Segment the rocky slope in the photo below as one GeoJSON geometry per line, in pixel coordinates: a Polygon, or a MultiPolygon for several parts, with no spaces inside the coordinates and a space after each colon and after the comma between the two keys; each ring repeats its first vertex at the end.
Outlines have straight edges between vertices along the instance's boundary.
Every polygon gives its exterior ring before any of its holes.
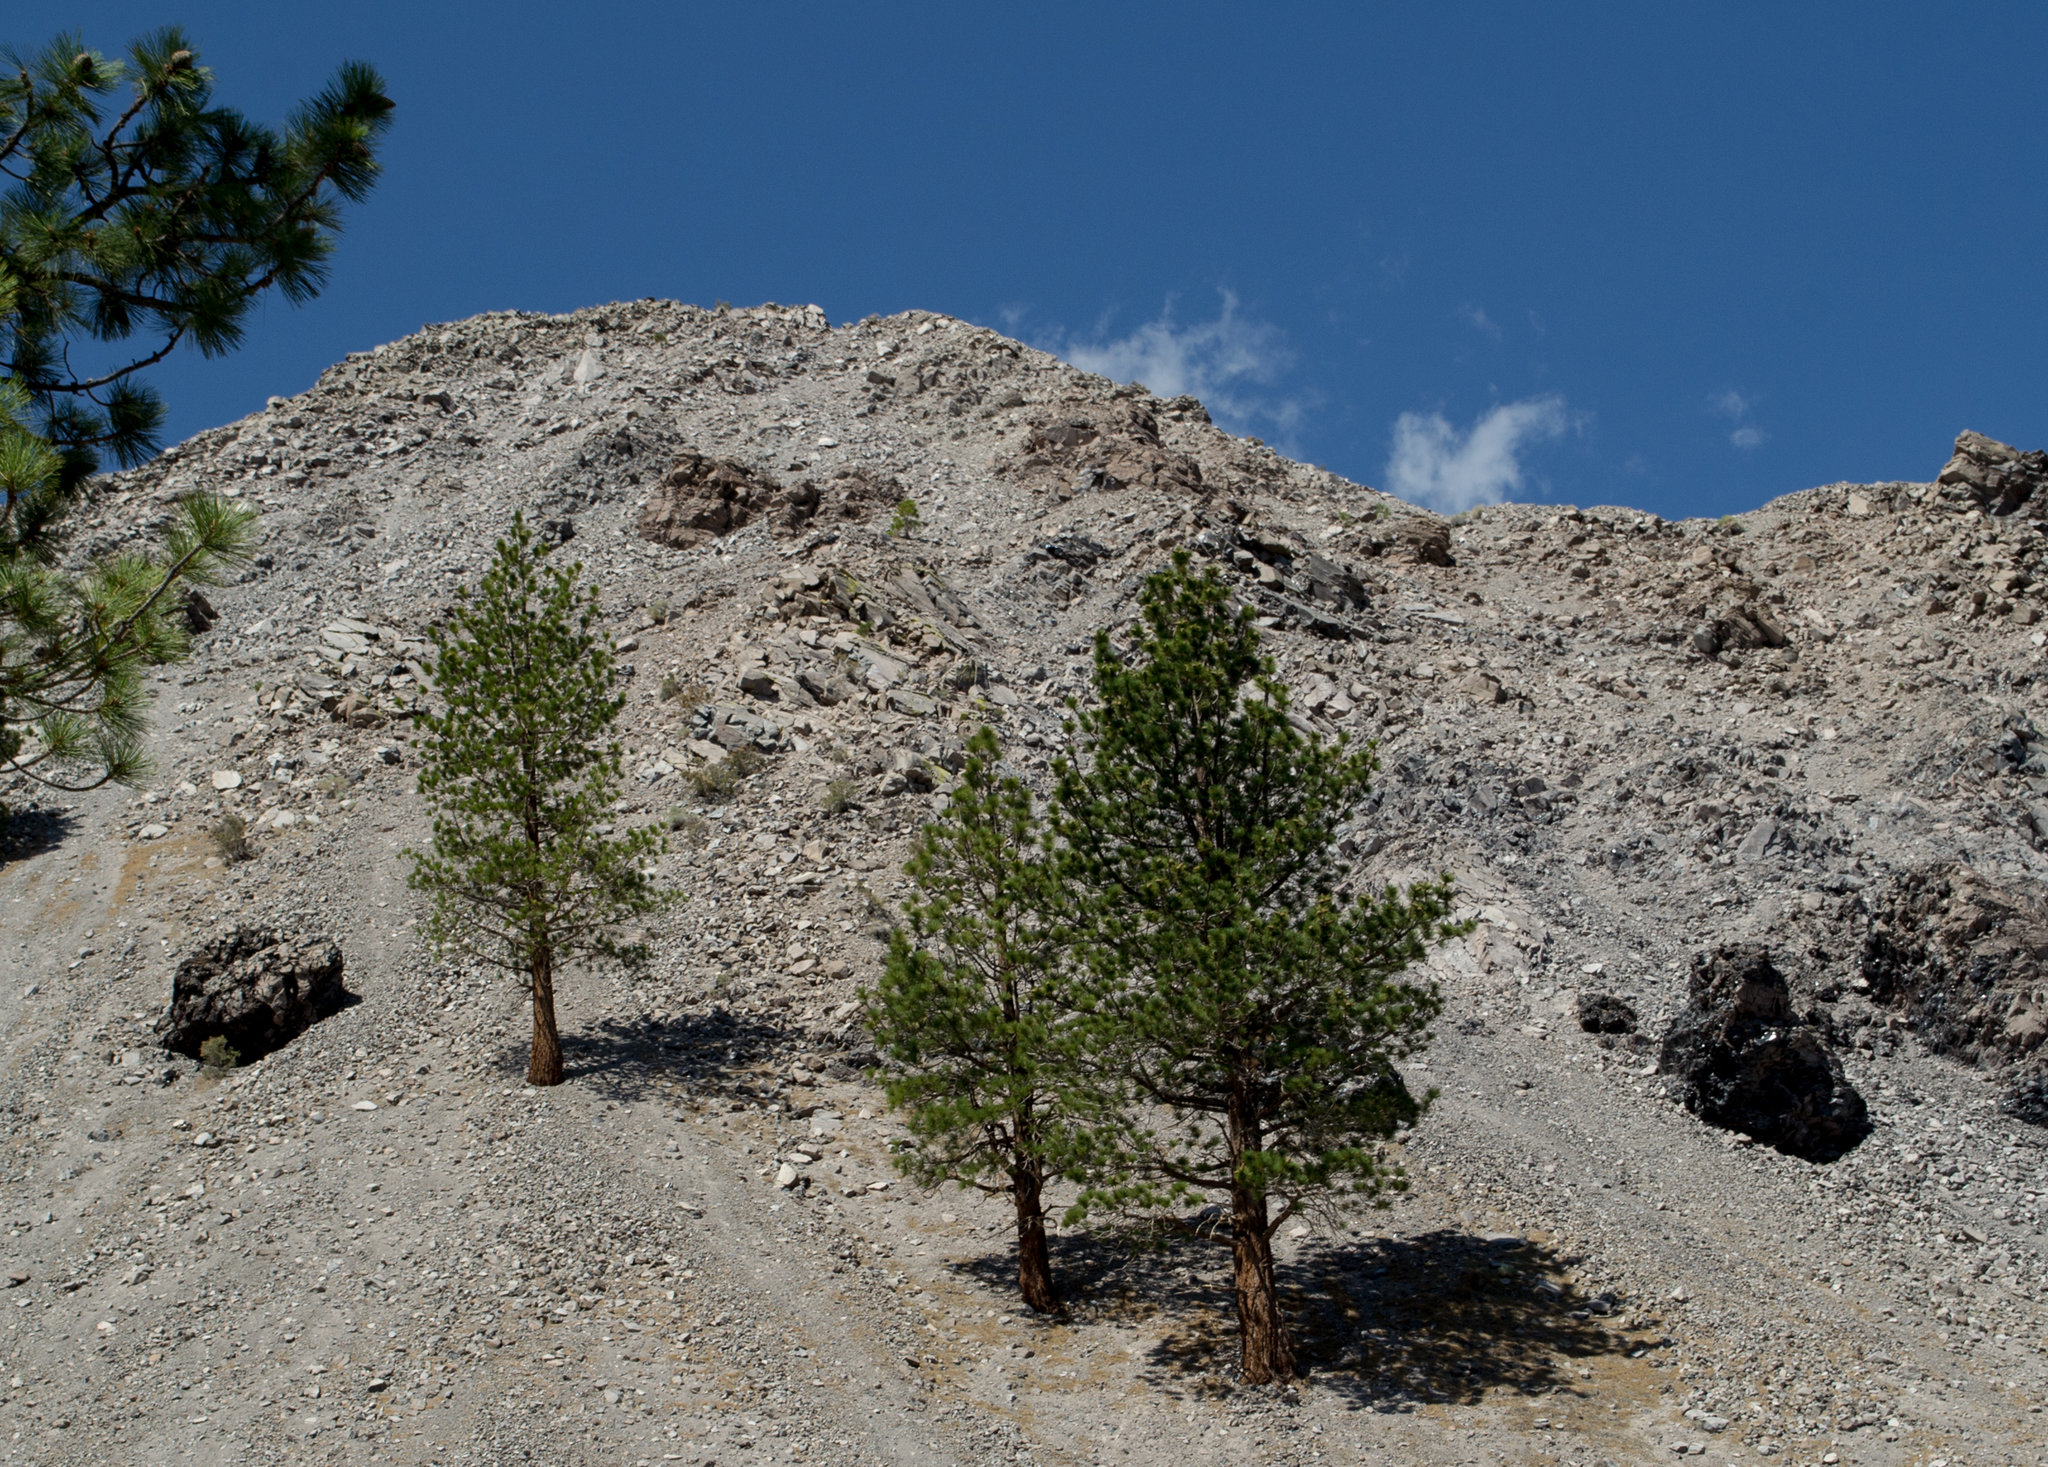
{"type": "Polygon", "coordinates": [[[2043,463],[1967,434],[1936,483],[1820,487],[1724,522],[1669,523],[1628,509],[1488,508],[1447,523],[1212,427],[1198,403],[1104,382],[968,323],[916,313],[832,329],[816,308],[708,312],[650,300],[553,317],[501,314],[436,328],[338,365],[312,390],[106,481],[89,544],[124,544],[192,488],[235,493],[264,510],[258,563],[202,608],[198,655],[161,679],[155,787],[39,803],[20,785],[3,865],[7,1258],[0,1447],[14,1461],[1166,1461],[1634,1461],[1665,1454],[1887,1464],[2041,1459],[2043,1151],[2048,754],[2038,732],[2043,463]],[[1233,1387],[1223,1260],[1200,1247],[1132,1259],[1092,1235],[1061,1236],[1055,1261],[1080,1306],[1058,1327],[1015,1314],[1000,1207],[889,1180],[894,1128],[867,1087],[850,999],[876,965],[908,836],[938,803],[967,731],[993,722],[1023,772],[1044,773],[1096,629],[1127,619],[1140,578],[1181,546],[1221,568],[1256,606],[1307,725],[1378,738],[1384,777],[1347,841],[1363,881],[1453,871],[1478,928],[1434,960],[1448,999],[1438,1041],[1412,1078],[1443,1093],[1405,1149],[1416,1187],[1387,1213],[1310,1223],[1284,1241],[1286,1281],[1311,1373],[1289,1393],[1233,1387]],[[571,1083],[544,1094],[522,1086],[523,1006],[505,982],[423,950],[399,852],[425,835],[404,724],[421,691],[422,634],[522,510],[598,577],[632,681],[625,821],[667,824],[678,906],[656,926],[653,972],[562,984],[571,1083]],[[217,1077],[163,1046],[176,965],[240,927],[338,943],[352,999],[258,1062],[217,1077]],[[1768,1052],[1823,1066],[1840,1159],[1811,1161],[1701,1120],[1715,1087],[1661,1066],[1768,1052]],[[1734,1019],[1712,1008],[1731,947],[1784,985],[1734,1019]],[[230,860],[208,834],[230,813],[247,821],[252,859],[230,860]]]}

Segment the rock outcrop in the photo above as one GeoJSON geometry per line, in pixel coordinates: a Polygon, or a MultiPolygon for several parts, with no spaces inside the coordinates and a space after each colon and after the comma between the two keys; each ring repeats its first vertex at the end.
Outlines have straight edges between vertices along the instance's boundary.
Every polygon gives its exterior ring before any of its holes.
{"type": "Polygon", "coordinates": [[[209,943],[180,963],[175,975],[171,1007],[158,1026],[165,1049],[197,1059],[206,1041],[223,1036],[244,1064],[276,1050],[352,1001],[343,983],[343,958],[338,945],[326,937],[283,935],[270,928],[242,927],[209,943]]]}
{"type": "Polygon", "coordinates": [[[2048,904],[2038,896],[1998,883],[1973,867],[1957,864],[1904,876],[1875,910],[1861,956],[1861,973],[1873,1001],[1901,1011],[1927,1048],[1974,1064],[1996,1066],[2026,1058],[2048,1040],[2048,904]]]}
{"type": "Polygon", "coordinates": [[[2048,452],[2037,450],[2025,452],[1967,429],[1957,437],[1954,454],[1938,476],[1938,485],[1966,492],[1985,512],[2004,517],[2033,502],[2048,479],[2048,452]]]}
{"type": "Polygon", "coordinates": [[[1794,1014],[1788,985],[1762,945],[1731,943],[1694,958],[1690,1005],[1673,1023],[1664,1041],[1660,1067],[1676,1079],[1682,1104],[1709,1123],[1745,1134],[1787,1153],[1816,1161],[1834,1160],[1863,1140],[1870,1128],[1864,1100],[1847,1080],[1821,1029],[1794,1014]]]}
{"type": "Polygon", "coordinates": [[[690,549],[764,519],[779,534],[794,533],[818,525],[844,522],[857,523],[893,507],[904,495],[899,481],[858,468],[841,468],[821,484],[808,480],[786,487],[764,471],[735,460],[683,452],[639,512],[636,527],[642,538],[676,549],[690,549]]]}

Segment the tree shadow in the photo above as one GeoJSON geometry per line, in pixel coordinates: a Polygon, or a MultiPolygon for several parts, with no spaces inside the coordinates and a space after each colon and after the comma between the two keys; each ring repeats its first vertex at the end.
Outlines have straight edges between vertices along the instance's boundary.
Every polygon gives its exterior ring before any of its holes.
{"type": "MultiPolygon", "coordinates": [[[[1279,1266],[1281,1295],[1299,1370],[1364,1409],[1398,1413],[1432,1403],[1471,1404],[1498,1390],[1528,1395],[1577,1393],[1576,1362],[1645,1348],[1615,1326],[1623,1311],[1613,1297],[1580,1298],[1565,1277],[1574,1262],[1544,1244],[1440,1229],[1413,1236],[1315,1241],[1279,1266]]],[[[1053,1240],[1054,1277],[1077,1323],[1147,1321],[1160,1334],[1149,1363],[1162,1388],[1223,1395],[1234,1386],[1238,1347],[1228,1236],[1183,1239],[1164,1249],[1137,1251],[1115,1234],[1064,1234],[1053,1240]]],[[[1001,1248],[955,1267],[992,1290],[1015,1289],[1015,1251],[1001,1248]]]]}
{"type": "MultiPolygon", "coordinates": [[[[606,1100],[636,1103],[679,1088],[689,1094],[735,1101],[760,1101],[783,1093],[786,1087],[775,1071],[775,1061],[795,1047],[798,1036],[776,1025],[716,1006],[705,1012],[662,1017],[610,1018],[562,1036],[566,1083],[581,1083],[606,1100]]],[[[503,1075],[524,1079],[529,1050],[524,1040],[502,1044],[491,1065],[503,1075]]]]}
{"type": "Polygon", "coordinates": [[[32,858],[55,848],[74,832],[78,823],[73,814],[42,805],[9,810],[0,802],[0,866],[32,858]]]}
{"type": "Polygon", "coordinates": [[[1414,1236],[1335,1240],[1308,1248],[1283,1270],[1282,1285],[1300,1363],[1323,1384],[1374,1410],[1411,1410],[1424,1403],[1473,1403],[1497,1389],[1524,1395],[1576,1393],[1576,1362],[1641,1348],[1616,1327],[1620,1302],[1610,1295],[1581,1298],[1567,1276],[1579,1259],[1562,1256],[1552,1246],[1513,1238],[1490,1238],[1447,1227],[1414,1236]]]}

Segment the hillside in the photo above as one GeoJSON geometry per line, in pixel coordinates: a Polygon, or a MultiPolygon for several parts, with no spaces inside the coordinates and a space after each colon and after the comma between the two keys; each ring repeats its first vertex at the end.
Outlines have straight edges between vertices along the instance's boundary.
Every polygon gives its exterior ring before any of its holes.
{"type": "Polygon", "coordinates": [[[1968,435],[1938,482],[1813,488],[1727,521],[1670,523],[1628,509],[1500,505],[1445,521],[1216,429],[1198,402],[1113,384],[971,324],[917,312],[832,329],[816,307],[726,311],[644,300],[554,317],[503,313],[437,327],[338,364],[311,390],[108,479],[85,545],[124,544],[192,489],[234,493],[264,512],[257,565],[211,600],[195,659],[159,680],[154,786],[37,804],[23,788],[0,867],[5,983],[8,1461],[861,1462],[1638,1461],[1671,1454],[1884,1464],[2041,1460],[2045,1089],[2036,1048],[2048,1030],[2048,750],[2042,743],[2044,464],[1968,435]],[[1404,1149],[1415,1187],[1384,1214],[1296,1229],[1283,1260],[1310,1375],[1289,1393],[1233,1388],[1225,1250],[1128,1257],[1093,1235],[1060,1235],[1054,1263],[1080,1303],[1070,1325],[1017,1317],[1000,1205],[889,1181],[892,1139],[850,999],[876,971],[908,841],[982,721],[1034,778],[1063,744],[1063,699],[1085,692],[1090,638],[1131,615],[1140,578],[1181,547],[1222,570],[1254,605],[1307,725],[1377,739],[1384,772],[1346,847],[1366,882],[1454,873],[1477,929],[1435,957],[1446,1013],[1415,1082],[1442,1095],[1404,1149]],[[656,966],[636,982],[569,974],[560,986],[570,1083],[527,1090],[519,993],[423,949],[399,851],[426,838],[404,723],[420,693],[422,637],[520,510],[597,575],[631,681],[628,820],[673,829],[662,878],[687,896],[653,931],[656,966]],[[1783,973],[1791,1029],[1835,1063],[1866,1117],[1840,1159],[1810,1161],[1694,1115],[1661,1043],[1701,982],[1740,960],[1783,973]],[[160,1047],[175,965],[237,926],[332,938],[358,1002],[223,1080],[160,1047]],[[229,811],[251,822],[254,859],[225,865],[206,832],[229,811]],[[744,746],[763,768],[709,796],[695,788],[744,746]]]}

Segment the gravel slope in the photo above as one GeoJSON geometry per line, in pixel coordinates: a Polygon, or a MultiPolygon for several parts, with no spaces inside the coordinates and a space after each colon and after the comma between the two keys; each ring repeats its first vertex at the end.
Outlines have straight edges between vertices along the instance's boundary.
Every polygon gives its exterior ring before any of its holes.
{"type": "Polygon", "coordinates": [[[2041,1460],[2043,1133],[1998,1109],[2026,1064],[2039,975],[2015,958],[1970,1012],[1885,988],[1872,937],[1898,938],[1915,881],[1947,881],[1926,931],[1958,951],[2038,919],[2048,758],[2033,768],[2042,638],[2029,584],[2044,535],[1937,485],[1827,486],[1721,525],[1511,505],[1445,523],[1213,428],[1197,403],[1114,386],[979,328],[918,312],[832,330],[814,307],[714,313],[652,300],[551,317],[502,314],[428,330],[337,366],[311,391],[108,480],[91,544],[122,544],[193,486],[235,492],[264,509],[265,547],[187,664],[160,680],[154,787],[23,806],[3,861],[7,1276],[0,1444],[17,1461],[1628,1462],[1673,1455],[1894,1464],[2041,1460]],[[1019,770],[1043,774],[1094,628],[1128,617],[1139,576],[1181,545],[1220,565],[1260,609],[1305,721],[1381,739],[1381,797],[1350,834],[1362,880],[1452,870],[1479,928],[1434,960],[1448,999],[1438,1042],[1412,1078],[1443,1093],[1406,1148],[1415,1187],[1382,1214],[1315,1221],[1282,1247],[1309,1373],[1296,1391],[1234,1388],[1221,1251],[1127,1256],[1094,1234],[1057,1239],[1075,1318],[1047,1326],[1014,1314],[1001,1206],[890,1182],[893,1126],[868,1088],[848,1000],[875,971],[906,845],[976,721],[997,722],[1019,770]],[[425,836],[404,730],[425,628],[521,508],[598,574],[633,681],[626,819],[674,825],[663,877],[683,893],[640,980],[571,974],[561,989],[571,1082],[547,1095],[523,1087],[524,1010],[505,983],[422,949],[399,850],[425,836]],[[1654,1039],[1683,1004],[1692,956],[1730,939],[1766,942],[1871,1108],[1873,1134],[1838,1163],[1802,1162],[1703,1124],[1671,1100],[1654,1039]],[[198,1075],[154,1043],[177,959],[239,923],[334,936],[359,1002],[225,1079],[198,1075]],[[1596,988],[1633,1004],[1641,1037],[1582,1034],[1575,999],[1596,988]],[[762,773],[705,797],[689,780],[741,742],[766,751],[762,773]],[[228,809],[255,824],[255,860],[222,866],[206,831],[228,809]],[[889,536],[889,507],[909,495],[921,527],[889,536]]]}

